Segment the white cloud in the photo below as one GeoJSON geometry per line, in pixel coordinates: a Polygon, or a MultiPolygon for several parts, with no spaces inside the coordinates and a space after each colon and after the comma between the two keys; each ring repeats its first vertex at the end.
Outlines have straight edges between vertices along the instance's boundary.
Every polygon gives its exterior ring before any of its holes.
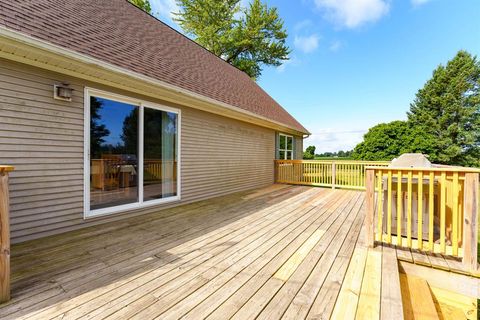
{"type": "Polygon", "coordinates": [[[318,48],[319,42],[319,36],[315,34],[313,34],[309,36],[295,36],[294,42],[294,46],[298,49],[305,53],[310,53],[314,51],[318,48]]]}
{"type": "Polygon", "coordinates": [[[294,26],[294,30],[298,32],[299,31],[306,29],[307,29],[313,26],[313,22],[311,20],[307,19],[299,22],[294,26]]]}
{"type": "Polygon", "coordinates": [[[315,0],[316,7],[325,12],[327,18],[342,27],[352,28],[356,28],[370,22],[374,22],[378,20],[388,13],[390,8],[389,0],[315,0]]]}
{"type": "Polygon", "coordinates": [[[432,0],[411,0],[412,5],[415,7],[419,6],[431,1],[432,0]]]}
{"type": "Polygon", "coordinates": [[[173,20],[173,16],[174,18],[173,12],[178,12],[179,8],[176,2],[176,0],[150,0],[150,1],[152,8],[152,14],[170,25],[176,25],[174,21],[173,20]]]}
{"type": "Polygon", "coordinates": [[[359,143],[363,140],[363,136],[369,129],[348,130],[338,129],[322,129],[320,130],[315,130],[310,137],[304,140],[304,149],[308,146],[312,145],[316,146],[316,153],[333,152],[339,151],[341,150],[346,151],[351,150],[359,143]]]}

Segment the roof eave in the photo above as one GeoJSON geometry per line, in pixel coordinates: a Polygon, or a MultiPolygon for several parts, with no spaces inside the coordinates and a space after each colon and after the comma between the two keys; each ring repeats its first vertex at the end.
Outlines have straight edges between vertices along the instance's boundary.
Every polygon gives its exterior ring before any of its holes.
{"type": "Polygon", "coordinates": [[[0,25],[0,58],[11,60],[86,80],[152,97],[221,115],[300,136],[311,134],[306,130],[301,130],[248,111],[164,82],[105,62],[100,60],[24,34],[0,25]]]}

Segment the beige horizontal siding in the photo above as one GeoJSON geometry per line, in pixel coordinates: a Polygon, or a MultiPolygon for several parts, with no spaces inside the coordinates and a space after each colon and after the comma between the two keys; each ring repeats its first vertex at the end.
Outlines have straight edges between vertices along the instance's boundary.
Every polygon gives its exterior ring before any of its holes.
{"type": "MultiPolygon", "coordinates": [[[[11,228],[13,243],[63,232],[95,224],[121,219],[126,217],[160,210],[167,207],[267,185],[273,183],[273,161],[275,153],[275,131],[268,129],[184,106],[174,106],[182,110],[181,129],[181,201],[165,205],[87,220],[83,220],[83,141],[84,127],[83,92],[85,85],[122,94],[130,94],[58,74],[0,59],[0,164],[14,165],[16,169],[11,175],[11,228]],[[53,83],[68,82],[75,91],[71,103],[52,99],[53,83]]],[[[153,102],[165,104],[162,100],[153,102]]]]}

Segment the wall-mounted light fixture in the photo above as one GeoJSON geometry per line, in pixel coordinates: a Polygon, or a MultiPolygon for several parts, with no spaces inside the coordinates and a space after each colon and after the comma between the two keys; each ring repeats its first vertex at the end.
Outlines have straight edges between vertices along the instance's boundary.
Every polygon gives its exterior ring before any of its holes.
{"type": "Polygon", "coordinates": [[[54,87],[54,99],[66,101],[71,101],[72,99],[73,89],[69,87],[69,84],[67,83],[63,83],[59,85],[55,84],[54,87]]]}

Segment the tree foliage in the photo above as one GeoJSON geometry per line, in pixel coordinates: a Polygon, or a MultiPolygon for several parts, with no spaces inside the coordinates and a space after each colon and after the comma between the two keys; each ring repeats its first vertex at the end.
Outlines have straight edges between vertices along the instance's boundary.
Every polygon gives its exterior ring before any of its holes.
{"type": "Polygon", "coordinates": [[[122,128],[122,132],[120,136],[121,140],[123,141],[123,145],[119,144],[117,148],[122,150],[125,154],[137,154],[138,150],[138,129],[139,117],[138,112],[139,114],[138,108],[133,108],[129,114],[124,119],[122,128]]]}
{"type": "Polygon", "coordinates": [[[151,14],[151,5],[149,1],[150,0],[130,0],[128,1],[144,11],[150,14],[151,14]]]}
{"type": "Polygon", "coordinates": [[[480,120],[479,116],[480,108],[480,64],[475,57],[464,51],[459,51],[455,57],[448,62],[446,66],[441,65],[433,72],[433,76],[417,94],[408,114],[408,118],[411,125],[427,133],[432,137],[431,142],[432,154],[431,160],[439,163],[461,165],[478,165],[480,153],[480,120]]]}
{"type": "Polygon", "coordinates": [[[91,97],[90,104],[90,146],[92,158],[100,158],[102,144],[104,144],[105,140],[104,138],[110,134],[110,132],[107,128],[105,124],[102,123],[102,119],[100,114],[102,106],[102,102],[95,97],[91,97]]]}
{"type": "Polygon", "coordinates": [[[419,152],[429,156],[429,160],[435,163],[469,166],[479,166],[480,144],[480,64],[475,57],[464,51],[459,51],[455,57],[448,62],[446,66],[441,65],[434,70],[432,77],[416,95],[415,99],[411,105],[407,121],[399,121],[373,126],[364,137],[364,141],[356,146],[353,153],[354,159],[373,160],[390,160],[404,153],[411,152],[419,152]]]}
{"type": "Polygon", "coordinates": [[[263,65],[279,66],[287,59],[290,50],[286,44],[287,33],[283,25],[283,21],[279,16],[276,8],[270,8],[259,0],[254,0],[245,8],[241,7],[240,0],[177,0],[180,10],[176,15],[175,21],[180,25],[185,32],[193,37],[195,41],[216,55],[245,72],[251,77],[255,79],[261,75],[263,65]]]}
{"type": "Polygon", "coordinates": [[[313,160],[315,157],[315,151],[316,147],[314,146],[308,146],[306,149],[306,150],[303,155],[303,159],[309,160],[313,160]]]}
{"type": "Polygon", "coordinates": [[[408,122],[404,121],[394,121],[389,123],[382,123],[370,128],[364,136],[364,141],[357,145],[354,149],[352,155],[353,159],[362,160],[380,161],[385,160],[390,160],[404,153],[421,152],[431,155],[432,151],[428,148],[432,142],[429,136],[419,131],[415,128],[410,126],[408,122]]]}

